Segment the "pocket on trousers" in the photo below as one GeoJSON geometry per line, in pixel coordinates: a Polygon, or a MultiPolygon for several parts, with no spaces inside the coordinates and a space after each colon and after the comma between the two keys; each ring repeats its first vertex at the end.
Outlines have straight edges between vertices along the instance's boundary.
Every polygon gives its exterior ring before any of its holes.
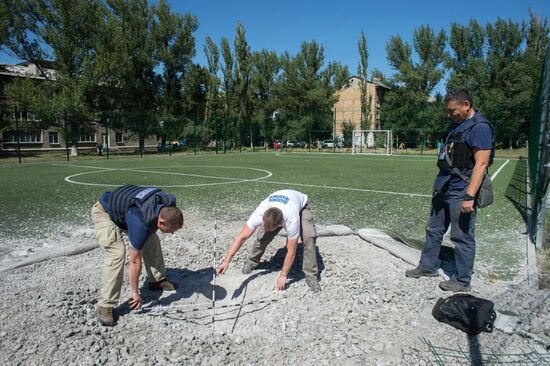
{"type": "Polygon", "coordinates": [[[119,231],[114,225],[105,225],[105,227],[101,228],[96,228],[96,238],[98,242],[101,246],[107,246],[119,240],[120,236],[119,231]]]}
{"type": "Polygon", "coordinates": [[[317,236],[317,232],[315,224],[312,213],[309,209],[302,211],[302,232],[303,236],[311,237],[316,238],[317,236]]]}

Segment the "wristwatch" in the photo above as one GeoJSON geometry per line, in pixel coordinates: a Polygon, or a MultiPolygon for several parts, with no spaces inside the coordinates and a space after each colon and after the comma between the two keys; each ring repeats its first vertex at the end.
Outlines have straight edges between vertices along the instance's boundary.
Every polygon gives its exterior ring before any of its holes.
{"type": "Polygon", "coordinates": [[[475,200],[475,196],[469,195],[471,194],[465,193],[463,197],[463,201],[471,201],[475,200]]]}

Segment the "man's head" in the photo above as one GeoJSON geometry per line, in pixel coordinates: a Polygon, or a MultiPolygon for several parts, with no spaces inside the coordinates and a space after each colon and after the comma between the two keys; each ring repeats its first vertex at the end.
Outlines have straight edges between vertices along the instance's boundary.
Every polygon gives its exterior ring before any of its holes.
{"type": "Polygon", "coordinates": [[[164,233],[173,233],[178,230],[182,227],[184,222],[183,215],[180,209],[176,207],[170,206],[161,208],[159,216],[157,220],[157,226],[160,231],[164,233]]]}
{"type": "Polygon", "coordinates": [[[283,224],[283,215],[281,210],[277,208],[273,207],[267,209],[264,213],[262,217],[262,222],[263,230],[267,232],[274,231],[283,224]]]}
{"type": "Polygon", "coordinates": [[[473,108],[473,98],[466,90],[462,89],[456,89],[448,92],[444,99],[448,115],[450,119],[457,123],[461,123],[468,118],[472,117],[475,112],[473,108]]]}

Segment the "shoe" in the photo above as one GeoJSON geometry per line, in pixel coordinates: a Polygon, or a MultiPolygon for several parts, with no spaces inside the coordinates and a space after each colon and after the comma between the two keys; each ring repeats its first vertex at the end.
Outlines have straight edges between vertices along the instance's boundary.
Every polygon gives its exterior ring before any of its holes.
{"type": "Polygon", "coordinates": [[[441,281],[439,284],[440,289],[444,291],[461,292],[468,292],[472,289],[470,285],[465,285],[455,280],[447,280],[445,281],[441,281]]]}
{"type": "Polygon", "coordinates": [[[422,269],[418,267],[415,268],[411,270],[407,270],[404,275],[409,278],[432,277],[436,277],[439,276],[438,272],[436,271],[427,271],[422,269]]]}
{"type": "Polygon", "coordinates": [[[315,277],[306,277],[305,279],[307,284],[313,293],[317,293],[321,291],[321,286],[320,288],[319,280],[315,277]]]}
{"type": "Polygon", "coordinates": [[[177,285],[169,281],[166,278],[162,280],[157,282],[149,282],[149,287],[148,285],[149,290],[156,291],[174,291],[177,289],[177,285]]]}
{"type": "Polygon", "coordinates": [[[113,326],[114,324],[113,308],[111,307],[106,307],[98,306],[95,313],[96,315],[97,320],[103,325],[108,326],[113,326]]]}
{"type": "Polygon", "coordinates": [[[242,268],[242,273],[245,274],[250,274],[254,269],[254,268],[250,263],[246,262],[242,268]]]}

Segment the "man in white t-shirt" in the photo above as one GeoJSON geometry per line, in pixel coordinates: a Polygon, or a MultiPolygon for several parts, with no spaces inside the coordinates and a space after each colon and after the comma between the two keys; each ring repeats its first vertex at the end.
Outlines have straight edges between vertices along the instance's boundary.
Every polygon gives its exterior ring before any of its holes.
{"type": "Polygon", "coordinates": [[[227,271],[230,261],[247,239],[251,237],[255,230],[258,229],[257,238],[252,248],[247,262],[243,268],[242,272],[248,274],[258,266],[267,246],[283,227],[288,234],[287,243],[287,252],[280,275],[277,282],[277,290],[284,290],[287,278],[294,261],[299,237],[301,237],[304,248],[302,271],[304,271],[306,282],[312,291],[316,293],[321,290],[318,278],[318,268],[315,243],[317,234],[312,214],[308,205],[308,196],[297,191],[291,190],[281,190],[273,193],[257,207],[232,243],[224,260],[217,268],[217,273],[222,274],[227,271]]]}

